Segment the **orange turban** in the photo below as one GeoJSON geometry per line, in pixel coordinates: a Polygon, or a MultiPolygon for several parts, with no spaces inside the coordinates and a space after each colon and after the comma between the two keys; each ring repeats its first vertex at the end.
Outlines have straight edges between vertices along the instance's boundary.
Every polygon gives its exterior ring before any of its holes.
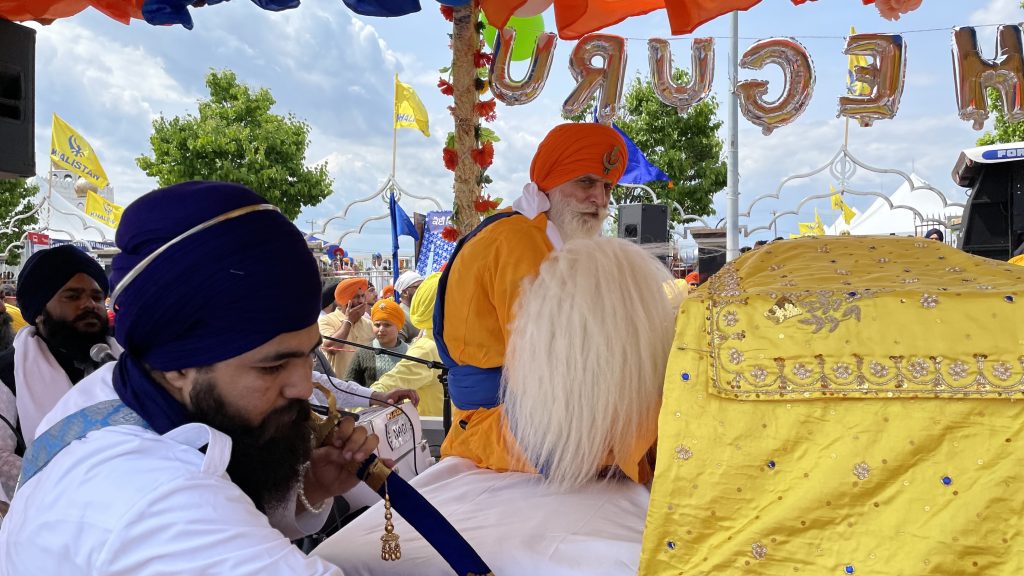
{"type": "Polygon", "coordinates": [[[368,280],[365,278],[348,278],[341,281],[335,289],[335,300],[338,306],[343,308],[357,295],[360,290],[365,292],[368,288],[368,280]]]}
{"type": "Polygon", "coordinates": [[[394,285],[389,285],[384,287],[380,294],[380,299],[385,299],[392,298],[394,294],[394,285]]]}
{"type": "Polygon", "coordinates": [[[584,175],[591,174],[608,179],[617,184],[627,165],[627,152],[623,138],[611,127],[594,123],[566,123],[553,128],[539,145],[531,164],[530,177],[544,193],[554,187],[584,175]]]}
{"type": "Polygon", "coordinates": [[[403,327],[405,323],[405,313],[399,304],[389,299],[382,299],[373,305],[371,316],[372,321],[387,321],[399,328],[403,327]]]}

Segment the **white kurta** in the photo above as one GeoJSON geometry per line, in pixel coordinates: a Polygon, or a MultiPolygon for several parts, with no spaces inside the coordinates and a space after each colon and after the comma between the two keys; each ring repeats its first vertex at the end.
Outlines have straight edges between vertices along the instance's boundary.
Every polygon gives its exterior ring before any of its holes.
{"type": "MultiPolygon", "coordinates": [[[[327,515],[295,514],[293,498],[269,520],[226,475],[231,446],[230,437],[203,424],[187,424],[162,435],[134,426],[114,426],[95,431],[65,448],[39,473],[19,489],[0,531],[0,575],[75,575],[120,576],[204,574],[299,575],[342,574],[339,569],[318,558],[307,557],[288,541],[321,528],[327,515]],[[207,444],[205,455],[197,449],[207,444]]],[[[101,401],[114,399],[111,362],[76,385],[40,423],[44,431],[70,413],[101,401]]]]}
{"type": "MultiPolygon", "coordinates": [[[[544,485],[538,475],[512,472],[499,472],[477,468],[470,460],[449,456],[409,482],[439,510],[474,548],[495,574],[503,576],[564,576],[635,575],[638,569],[642,536],[649,498],[649,489],[628,481],[600,481],[571,493],[560,493],[544,485]]],[[[323,543],[312,553],[338,565],[351,575],[451,576],[453,570],[399,514],[394,515],[395,532],[400,536],[402,558],[394,563],[380,560],[383,505],[378,503],[323,543]]]]}

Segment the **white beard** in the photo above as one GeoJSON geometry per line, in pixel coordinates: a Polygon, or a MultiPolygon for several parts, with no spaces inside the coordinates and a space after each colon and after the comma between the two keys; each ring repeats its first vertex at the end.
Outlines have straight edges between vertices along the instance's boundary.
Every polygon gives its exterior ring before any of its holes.
{"type": "Polygon", "coordinates": [[[592,238],[600,235],[603,224],[609,215],[606,207],[598,208],[586,203],[573,201],[554,194],[550,199],[551,206],[548,213],[548,218],[556,227],[563,242],[568,242],[575,239],[592,238]]]}

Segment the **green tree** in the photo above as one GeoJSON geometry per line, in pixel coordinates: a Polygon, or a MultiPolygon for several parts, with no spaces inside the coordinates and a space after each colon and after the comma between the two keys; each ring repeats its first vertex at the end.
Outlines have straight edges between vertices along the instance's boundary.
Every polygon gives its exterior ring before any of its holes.
{"type": "MultiPolygon", "coordinates": [[[[660,203],[676,201],[687,214],[705,216],[713,213],[712,196],[727,185],[727,166],[722,156],[724,144],[717,133],[723,123],[717,117],[718,102],[713,96],[692,107],[683,115],[659,100],[650,81],[641,79],[638,73],[624,95],[622,110],[615,122],[630,137],[651,163],[660,168],[671,178],[670,182],[654,181],[644,184],[654,191],[660,203]]],[[[647,194],[634,188],[618,187],[612,192],[617,204],[650,201],[647,194]]],[[[585,121],[591,118],[592,104],[580,114],[568,118],[573,121],[585,121]]],[[[673,73],[675,81],[681,83],[688,82],[688,72],[677,68],[673,73]]],[[[679,221],[679,213],[670,206],[673,221],[679,221]]]]}
{"type": "Polygon", "coordinates": [[[1013,123],[1008,121],[1003,110],[1002,101],[997,90],[988,89],[988,102],[990,113],[994,114],[994,130],[983,134],[977,141],[977,145],[982,146],[1000,143],[1019,142],[1024,141],[1024,122],[1013,123]]]}
{"type": "MultiPolygon", "coordinates": [[[[33,211],[36,207],[33,200],[39,191],[38,185],[22,179],[0,179],[0,232],[11,228],[11,232],[0,233],[0,255],[11,245],[19,243],[27,230],[38,223],[38,215],[34,214],[25,218],[20,217],[33,211]]],[[[7,264],[17,265],[21,258],[21,253],[13,249],[7,253],[7,264]]]]}
{"type": "Polygon", "coordinates": [[[309,143],[309,126],[291,114],[285,117],[270,112],[275,100],[266,88],[254,90],[239,82],[232,70],[210,71],[205,80],[211,96],[198,104],[198,117],[190,115],[168,119],[161,116],[153,121],[154,132],[150,139],[153,155],[136,157],[136,163],[148,176],[156,177],[161,187],[196,179],[229,181],[246,185],[280,208],[289,219],[295,219],[303,207],[317,204],[331,194],[332,181],[327,172],[326,162],[309,168],[303,162],[309,143]]]}

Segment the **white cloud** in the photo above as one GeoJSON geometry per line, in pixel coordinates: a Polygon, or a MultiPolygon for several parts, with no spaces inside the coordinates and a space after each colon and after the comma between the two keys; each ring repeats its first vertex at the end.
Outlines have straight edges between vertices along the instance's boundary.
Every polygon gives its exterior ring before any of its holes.
{"type": "Polygon", "coordinates": [[[967,20],[971,25],[988,24],[1004,24],[1019,23],[1024,17],[1024,11],[1022,11],[1018,0],[989,0],[988,4],[972,12],[967,20]]]}

